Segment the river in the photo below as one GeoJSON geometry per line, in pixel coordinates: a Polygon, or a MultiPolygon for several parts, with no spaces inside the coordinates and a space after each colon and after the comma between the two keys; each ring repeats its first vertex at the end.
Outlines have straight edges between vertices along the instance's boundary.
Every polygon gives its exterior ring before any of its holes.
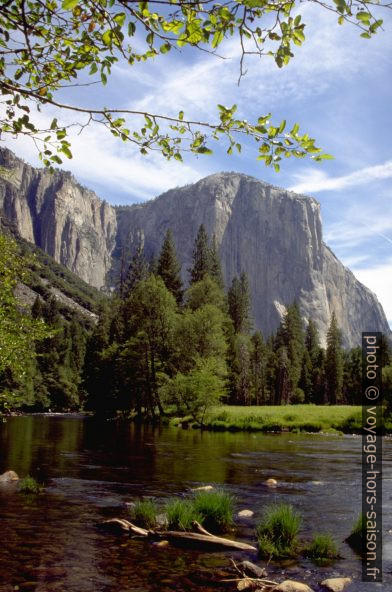
{"type": "MultiPolygon", "coordinates": [[[[265,504],[278,501],[290,503],[301,512],[303,519],[301,537],[306,540],[313,531],[330,531],[340,544],[340,553],[344,558],[327,567],[318,567],[303,559],[287,565],[269,565],[268,572],[271,579],[282,579],[282,571],[288,578],[306,581],[318,590],[317,582],[326,577],[351,576],[355,580],[346,591],[392,590],[392,440],[386,440],[384,446],[383,528],[384,532],[384,585],[361,583],[361,562],[343,540],[348,535],[361,507],[361,469],[360,438],[355,436],[338,436],[212,432],[140,426],[77,416],[25,416],[10,418],[0,426],[0,473],[13,468],[21,477],[31,474],[46,485],[44,492],[36,496],[17,493],[9,487],[0,487],[1,542],[0,549],[0,591],[75,592],[133,592],[206,591],[211,589],[205,584],[200,586],[204,573],[228,565],[228,554],[180,550],[172,547],[158,548],[147,541],[130,539],[102,533],[95,524],[111,516],[126,516],[125,504],[142,496],[152,496],[160,500],[182,494],[191,488],[207,484],[224,485],[237,499],[237,510],[250,509],[255,512],[255,519],[238,520],[237,539],[255,543],[253,527],[265,504]],[[279,485],[272,490],[264,484],[267,478],[275,478],[279,485]]],[[[257,556],[233,555],[258,562],[257,556]]]]}

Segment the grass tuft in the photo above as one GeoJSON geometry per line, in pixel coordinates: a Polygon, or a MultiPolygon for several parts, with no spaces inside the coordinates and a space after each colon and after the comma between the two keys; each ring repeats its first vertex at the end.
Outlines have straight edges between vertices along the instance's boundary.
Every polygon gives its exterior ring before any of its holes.
{"type": "Polygon", "coordinates": [[[294,509],[291,505],[285,504],[275,504],[266,508],[263,518],[256,528],[256,533],[258,541],[260,555],[263,557],[276,558],[295,556],[297,544],[297,537],[301,521],[300,515],[294,509]]]}
{"type": "Polygon", "coordinates": [[[135,523],[140,526],[148,529],[153,528],[157,525],[157,508],[155,503],[151,500],[138,500],[129,510],[132,518],[135,523]]]}
{"type": "Polygon", "coordinates": [[[316,561],[325,560],[329,560],[337,558],[338,554],[338,549],[336,543],[333,538],[331,534],[327,533],[316,533],[313,538],[309,546],[304,550],[304,554],[308,557],[316,561]]]}
{"type": "Polygon", "coordinates": [[[194,495],[193,504],[195,511],[201,518],[202,523],[206,529],[216,533],[226,532],[232,528],[234,524],[234,498],[228,493],[222,490],[214,491],[199,491],[194,495]]]}
{"type": "Polygon", "coordinates": [[[31,494],[39,494],[42,489],[42,487],[32,476],[28,475],[26,477],[20,480],[19,485],[19,492],[31,494]]]}
{"type": "Polygon", "coordinates": [[[345,541],[358,553],[362,553],[362,532],[366,525],[366,519],[365,515],[361,512],[353,526],[351,533],[345,541]]]}
{"type": "Polygon", "coordinates": [[[165,507],[167,522],[169,530],[176,530],[187,531],[192,530],[192,524],[195,520],[202,523],[202,516],[197,511],[192,500],[171,499],[165,507]]]}

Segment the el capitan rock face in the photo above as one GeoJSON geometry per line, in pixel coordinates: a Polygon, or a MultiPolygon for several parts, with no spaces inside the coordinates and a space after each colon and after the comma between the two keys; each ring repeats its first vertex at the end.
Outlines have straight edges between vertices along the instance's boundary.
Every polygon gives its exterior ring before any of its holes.
{"type": "Polygon", "coordinates": [[[0,173],[0,209],[15,224],[21,236],[35,243],[86,281],[97,287],[113,284],[119,269],[119,261],[123,252],[131,252],[142,239],[147,256],[152,257],[158,254],[167,228],[172,229],[182,267],[184,280],[188,279],[187,270],[191,264],[194,239],[200,224],[204,224],[209,234],[215,234],[219,246],[226,285],[230,284],[234,276],[244,271],[248,274],[252,294],[254,324],[267,336],[276,329],[286,306],[297,300],[304,318],[314,318],[324,339],[333,310],[349,346],[358,345],[364,330],[378,330],[389,334],[389,327],[381,306],[372,292],[358,282],[352,273],[342,265],[323,242],[319,205],[316,200],[276,188],[245,175],[234,173],[221,173],[210,176],[192,185],[172,190],[145,204],[115,208],[102,201],[92,192],[81,187],[70,174],[61,172],[51,175],[46,171],[33,169],[18,159],[10,151],[2,149],[0,153],[0,164],[10,170],[9,174],[0,173]]]}

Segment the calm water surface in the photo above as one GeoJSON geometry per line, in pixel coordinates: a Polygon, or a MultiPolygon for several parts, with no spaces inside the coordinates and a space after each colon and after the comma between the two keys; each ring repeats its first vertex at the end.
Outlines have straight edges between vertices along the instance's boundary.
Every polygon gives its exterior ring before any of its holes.
{"type": "MultiPolygon", "coordinates": [[[[31,474],[46,484],[45,492],[36,497],[18,494],[9,487],[0,487],[0,591],[28,590],[42,592],[153,592],[213,590],[202,583],[204,573],[228,565],[228,554],[156,548],[148,541],[130,539],[102,533],[95,526],[97,522],[112,516],[126,517],[125,503],[141,496],[152,496],[160,500],[186,492],[189,488],[211,483],[222,484],[237,497],[237,510],[248,508],[256,512],[255,520],[240,520],[236,537],[254,543],[253,526],[265,504],[274,501],[291,503],[303,514],[302,538],[309,537],[311,530],[329,530],[340,543],[348,534],[360,510],[361,501],[360,478],[361,474],[360,439],[356,437],[342,437],[283,434],[212,433],[170,428],[157,429],[113,422],[99,422],[91,418],[30,416],[12,418],[0,426],[0,473],[11,468],[22,476],[31,474]],[[279,482],[277,489],[271,490],[263,484],[271,476],[279,482]]],[[[342,543],[340,551],[343,558],[330,567],[320,568],[305,560],[291,566],[271,565],[267,569],[272,578],[285,575],[293,579],[306,580],[318,591],[317,582],[326,577],[349,574],[355,581],[346,591],[392,590],[392,522],[392,440],[384,444],[384,585],[360,583],[361,564],[359,560],[346,544],[342,543]]],[[[234,554],[236,558],[258,561],[257,556],[234,554]]]]}

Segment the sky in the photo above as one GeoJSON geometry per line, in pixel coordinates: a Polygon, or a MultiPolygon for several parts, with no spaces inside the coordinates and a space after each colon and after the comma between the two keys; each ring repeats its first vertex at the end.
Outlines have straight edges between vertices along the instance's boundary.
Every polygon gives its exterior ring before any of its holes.
{"type": "MultiPolygon", "coordinates": [[[[182,163],[167,161],[156,153],[144,157],[134,148],[117,140],[99,127],[89,126],[79,135],[71,136],[73,159],[65,162],[63,168],[71,171],[81,183],[95,190],[99,196],[114,204],[130,204],[150,199],[171,188],[187,184],[218,171],[237,171],[317,199],[321,205],[324,239],[342,262],[352,270],[356,277],[377,295],[392,327],[392,16],[383,11],[384,29],[370,40],[360,38],[358,29],[348,25],[339,26],[335,15],[315,5],[303,3],[298,10],[306,24],[306,41],[301,48],[295,47],[295,56],[286,68],[278,69],[271,58],[249,57],[245,65],[247,72],[238,86],[239,64],[239,46],[233,38],[225,42],[218,51],[227,59],[196,51],[174,51],[149,62],[130,67],[121,63],[115,66],[108,85],[69,89],[62,99],[85,106],[110,106],[152,111],[176,115],[181,108],[192,119],[215,120],[217,103],[229,106],[237,103],[239,115],[250,120],[272,112],[271,123],[285,118],[289,126],[298,122],[334,160],[316,163],[308,159],[289,159],[282,163],[281,171],[276,173],[257,160],[257,149],[249,142],[245,142],[241,154],[228,156],[225,148],[214,145],[214,155],[197,157],[188,154],[182,163]]],[[[35,166],[39,164],[36,148],[29,139],[6,140],[6,144],[18,155],[35,166]]],[[[54,115],[67,124],[71,116],[50,108],[36,115],[40,123],[48,123],[54,115]]]]}

